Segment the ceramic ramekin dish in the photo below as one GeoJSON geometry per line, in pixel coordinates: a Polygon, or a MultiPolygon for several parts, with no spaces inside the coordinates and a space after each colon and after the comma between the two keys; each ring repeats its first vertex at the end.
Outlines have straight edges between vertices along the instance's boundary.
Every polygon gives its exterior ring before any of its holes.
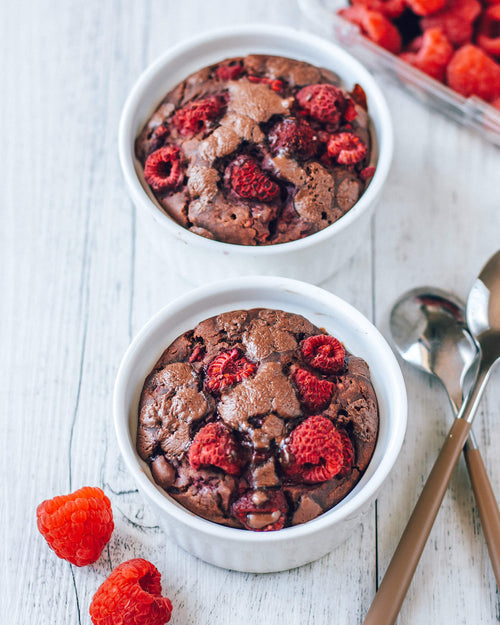
{"type": "Polygon", "coordinates": [[[205,561],[224,568],[248,572],[274,572],[296,567],[320,558],[349,536],[354,536],[364,513],[368,511],[380,487],[393,467],[401,447],[406,429],[407,407],[405,386],[397,360],[382,335],[361,313],[336,296],[318,287],[291,279],[261,276],[227,280],[196,289],[169,304],[153,317],[138,334],[126,352],[118,372],[114,393],[114,419],[117,438],[125,463],[145,498],[155,510],[160,523],[169,537],[187,551],[205,561]],[[343,341],[349,351],[365,359],[370,366],[372,381],[378,399],[380,418],[379,434],[373,457],[365,473],[351,492],[331,510],[304,524],[272,532],[255,532],[223,526],[194,515],[166,494],[153,480],[148,465],[141,460],[135,448],[139,400],[144,381],[165,348],[178,336],[207,318],[229,310],[267,307],[300,314],[343,341]]]}
{"type": "Polygon", "coordinates": [[[393,149],[393,133],[390,115],[384,98],[372,75],[355,59],[339,47],[321,38],[295,29],[262,25],[249,25],[207,33],[171,48],[145,71],[132,89],[124,107],[119,128],[119,155],[127,187],[149,233],[153,247],[160,252],[168,266],[195,284],[207,283],[207,276],[281,275],[319,283],[331,274],[353,255],[366,235],[370,220],[389,172],[393,149]],[[250,53],[277,55],[298,59],[335,71],[349,89],[358,82],[366,92],[377,160],[376,172],[367,189],[355,206],[336,222],[321,231],[300,240],[268,246],[245,246],[218,242],[195,234],[182,227],[166,214],[156,201],[144,180],[140,165],[135,158],[134,149],[135,138],[166,93],[194,71],[226,58],[245,55],[250,53]]]}

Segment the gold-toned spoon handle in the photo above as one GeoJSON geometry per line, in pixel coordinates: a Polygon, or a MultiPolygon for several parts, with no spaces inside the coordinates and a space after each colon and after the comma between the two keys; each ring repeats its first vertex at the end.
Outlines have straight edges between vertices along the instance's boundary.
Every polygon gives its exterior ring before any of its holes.
{"type": "Polygon", "coordinates": [[[364,625],[393,625],[397,617],[437,514],[458,459],[467,438],[471,425],[467,420],[456,418],[453,424],[410,518],[370,608],[364,621],[364,625]]]}
{"type": "Polygon", "coordinates": [[[496,580],[497,586],[500,590],[500,512],[480,451],[475,445],[474,441],[469,439],[465,445],[464,452],[466,462],[476,502],[479,512],[482,527],[496,580]]]}

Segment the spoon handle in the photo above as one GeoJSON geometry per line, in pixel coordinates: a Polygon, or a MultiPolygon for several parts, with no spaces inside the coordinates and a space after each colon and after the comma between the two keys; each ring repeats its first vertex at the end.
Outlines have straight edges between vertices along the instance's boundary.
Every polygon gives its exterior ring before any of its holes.
{"type": "Polygon", "coordinates": [[[500,589],[500,512],[480,451],[472,445],[466,444],[464,451],[467,466],[476,502],[479,512],[481,522],[498,588],[500,589]]]}
{"type": "Polygon", "coordinates": [[[364,621],[364,625],[393,625],[398,615],[426,542],[431,530],[456,464],[472,425],[466,419],[456,418],[454,422],[423,489],[369,610],[364,621]]]}

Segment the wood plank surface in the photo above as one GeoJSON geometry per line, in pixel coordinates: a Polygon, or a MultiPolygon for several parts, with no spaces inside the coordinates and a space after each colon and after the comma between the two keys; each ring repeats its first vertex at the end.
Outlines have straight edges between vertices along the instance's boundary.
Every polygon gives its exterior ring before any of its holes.
{"type": "MultiPolygon", "coordinates": [[[[117,156],[117,125],[125,97],[142,70],[167,47],[197,33],[220,26],[258,22],[310,27],[295,3],[288,0],[141,1],[91,0],[80,2],[22,0],[0,4],[2,88],[0,123],[2,186],[1,193],[0,264],[0,389],[2,402],[2,565],[0,573],[2,624],[90,623],[88,607],[95,591],[114,566],[131,557],[149,558],[162,573],[164,589],[174,604],[173,624],[191,625],[264,622],[270,625],[361,623],[448,428],[451,416],[443,390],[424,376],[402,365],[409,396],[409,426],[402,452],[369,515],[346,542],[320,561],[288,572],[265,575],[242,574],[215,568],[191,557],[166,538],[122,463],[114,435],[111,411],[112,390],[118,364],[130,340],[155,311],[192,286],[175,275],[166,275],[150,246],[139,216],[126,191],[117,156]],[[95,565],[81,569],[55,558],[36,529],[35,508],[41,500],[90,484],[100,485],[111,498],[117,526],[107,550],[95,565]]],[[[383,82],[396,130],[396,149],[392,170],[364,249],[323,286],[355,305],[387,335],[387,316],[393,302],[404,290],[426,284],[450,289],[463,298],[487,257],[500,247],[499,149],[424,106],[388,82],[383,82]]],[[[398,622],[402,625],[457,624],[490,625],[500,621],[499,598],[464,463],[460,461],[398,622]]],[[[500,371],[492,377],[474,426],[495,491],[500,494],[500,468],[497,451],[500,438],[500,371]]]]}

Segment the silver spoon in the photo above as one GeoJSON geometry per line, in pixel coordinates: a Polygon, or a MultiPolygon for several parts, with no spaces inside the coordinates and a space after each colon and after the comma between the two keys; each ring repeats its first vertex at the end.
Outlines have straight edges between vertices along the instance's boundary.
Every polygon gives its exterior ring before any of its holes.
{"type": "Polygon", "coordinates": [[[477,372],[472,386],[456,417],[423,489],[365,619],[363,625],[393,625],[397,617],[437,514],[459,456],[468,436],[473,419],[493,365],[500,359],[500,250],[487,263],[474,283],[468,298],[466,315],[469,328],[479,347],[477,372]]]}
{"type": "MultiPolygon", "coordinates": [[[[467,374],[478,354],[478,348],[467,327],[464,308],[457,298],[438,289],[418,288],[407,293],[398,300],[391,311],[390,322],[390,329],[395,346],[403,359],[440,380],[448,394],[455,416],[462,405],[464,382],[467,374]]],[[[464,452],[473,490],[498,587],[500,588],[500,511],[481,455],[471,430],[464,448],[464,452]]]]}

